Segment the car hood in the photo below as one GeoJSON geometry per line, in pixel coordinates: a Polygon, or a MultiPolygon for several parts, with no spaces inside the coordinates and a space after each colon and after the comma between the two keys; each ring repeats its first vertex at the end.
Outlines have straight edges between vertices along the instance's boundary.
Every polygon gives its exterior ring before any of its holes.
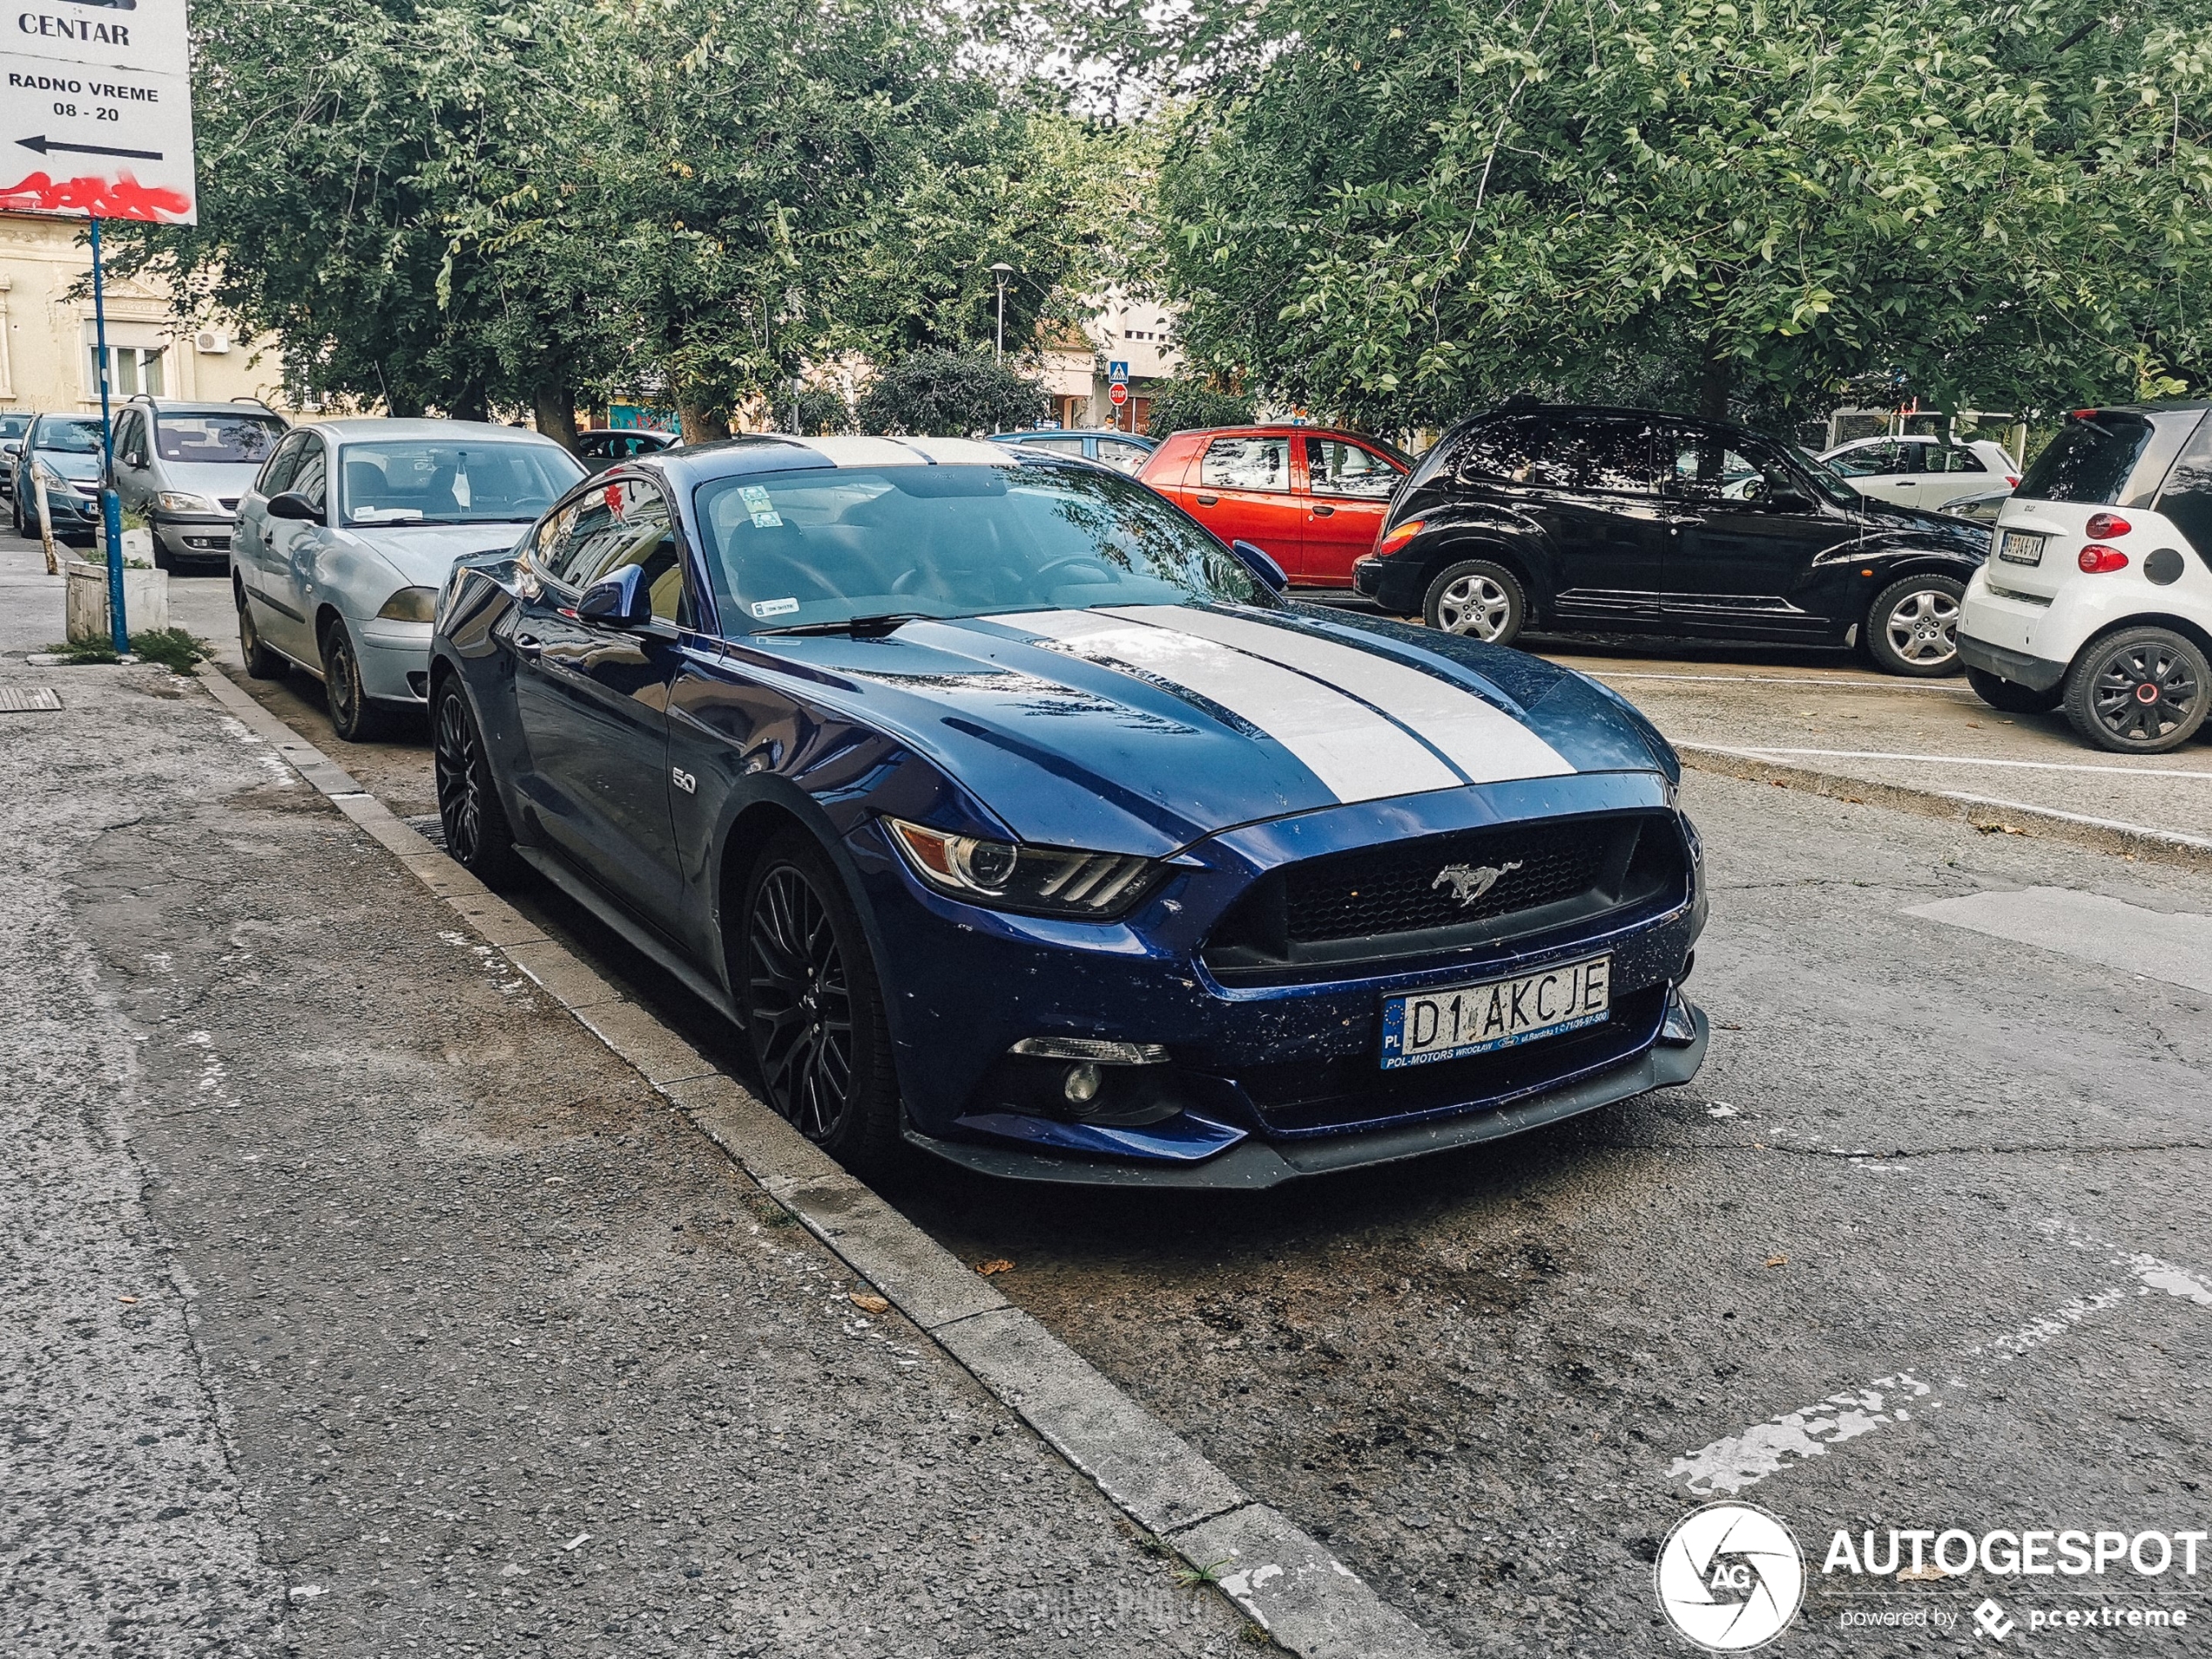
{"type": "Polygon", "coordinates": [[[1860,509],[1868,539],[1878,542],[1908,540],[1917,543],[1931,539],[1967,556],[1980,558],[1987,552],[1988,538],[1986,532],[1957,518],[1937,513],[1912,509],[1867,498],[1860,509]]]}
{"type": "Polygon", "coordinates": [[[1345,617],[1300,606],[1273,610],[1225,604],[1029,612],[906,624],[887,637],[750,636],[730,647],[753,671],[790,670],[795,694],[896,737],[934,760],[1024,841],[1160,855],[1237,826],[1333,806],[1497,782],[1629,770],[1679,775],[1672,751],[1642,717],[1593,680],[1522,653],[1378,619],[1345,617]]]}
{"type": "Polygon", "coordinates": [[[352,527],[344,533],[390,563],[412,586],[442,587],[457,560],[479,555],[502,553],[513,547],[530,527],[528,522],[499,522],[462,525],[398,524],[352,527]]]}
{"type": "Polygon", "coordinates": [[[98,455],[40,448],[34,452],[35,460],[45,465],[57,474],[67,480],[90,480],[98,477],[101,469],[101,460],[98,455]]]}
{"type": "Polygon", "coordinates": [[[182,462],[163,460],[159,464],[164,487],[218,498],[239,498],[250,488],[260,471],[262,462],[182,462]]]}

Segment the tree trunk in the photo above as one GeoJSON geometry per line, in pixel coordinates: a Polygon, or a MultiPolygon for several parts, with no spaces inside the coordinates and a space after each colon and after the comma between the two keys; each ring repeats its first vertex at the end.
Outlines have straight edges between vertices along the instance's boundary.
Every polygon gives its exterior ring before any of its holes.
{"type": "Polygon", "coordinates": [[[577,448],[573,390],[564,383],[541,383],[534,392],[534,410],[537,430],[574,454],[577,448]]]}
{"type": "Polygon", "coordinates": [[[1734,369],[1733,359],[1724,354],[1716,341],[1709,345],[1702,367],[1698,391],[1697,413],[1700,417],[1714,421],[1728,420],[1734,369]]]}
{"type": "Polygon", "coordinates": [[[676,400],[684,442],[687,444],[707,442],[729,435],[728,420],[711,405],[699,400],[700,388],[686,385],[678,389],[676,400]]]}

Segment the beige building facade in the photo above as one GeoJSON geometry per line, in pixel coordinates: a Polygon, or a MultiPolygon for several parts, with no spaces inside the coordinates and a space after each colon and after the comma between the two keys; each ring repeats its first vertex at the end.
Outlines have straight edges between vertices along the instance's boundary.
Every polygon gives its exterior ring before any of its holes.
{"type": "Polygon", "coordinates": [[[1153,386],[1177,373],[1182,362],[1173,343],[1174,318],[1170,310],[1157,301],[1135,299],[1114,288],[1099,299],[1078,334],[1049,342],[1043,353],[1042,382],[1052,401],[1052,419],[1064,428],[1109,428],[1144,433],[1153,386]],[[1130,398],[1118,408],[1110,401],[1108,367],[1115,361],[1129,365],[1130,398]]]}
{"type": "MultiPolygon", "coordinates": [[[[22,216],[0,216],[0,413],[97,413],[98,407],[92,300],[71,292],[91,268],[81,221],[22,216]]],[[[138,394],[218,402],[254,397],[281,409],[281,368],[276,354],[222,327],[185,327],[171,317],[166,287],[142,278],[109,283],[105,291],[111,397],[118,401],[138,394]]]]}

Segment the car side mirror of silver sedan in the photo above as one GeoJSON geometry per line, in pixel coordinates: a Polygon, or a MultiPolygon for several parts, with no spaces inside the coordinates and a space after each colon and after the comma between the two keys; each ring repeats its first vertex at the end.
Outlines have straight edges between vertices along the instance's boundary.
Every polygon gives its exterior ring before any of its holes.
{"type": "Polygon", "coordinates": [[[285,491],[269,499],[266,509],[269,517],[301,522],[319,522],[323,515],[306,496],[296,492],[285,491]]]}

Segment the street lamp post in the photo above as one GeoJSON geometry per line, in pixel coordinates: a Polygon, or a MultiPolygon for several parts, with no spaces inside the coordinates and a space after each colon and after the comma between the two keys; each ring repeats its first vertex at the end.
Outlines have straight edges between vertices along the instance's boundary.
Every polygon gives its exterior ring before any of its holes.
{"type": "Polygon", "coordinates": [[[995,361],[1002,365],[1005,300],[1008,278],[1014,273],[1014,267],[1005,262],[996,262],[988,267],[995,276],[996,288],[995,361]]]}

